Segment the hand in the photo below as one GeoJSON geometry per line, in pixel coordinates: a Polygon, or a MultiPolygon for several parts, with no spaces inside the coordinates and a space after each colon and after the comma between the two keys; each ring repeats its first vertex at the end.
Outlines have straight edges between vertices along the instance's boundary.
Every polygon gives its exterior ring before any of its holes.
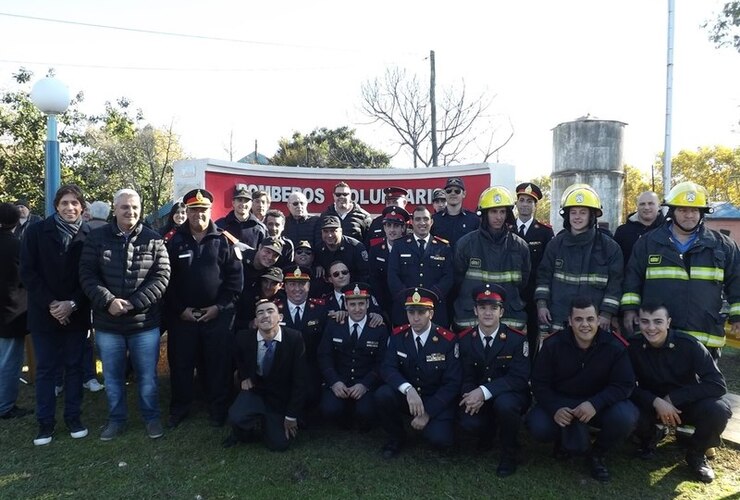
{"type": "Polygon", "coordinates": [[[672,426],[677,426],[681,424],[681,419],[679,415],[682,412],[676,408],[671,402],[669,397],[663,398],[658,397],[652,402],[655,409],[658,420],[665,425],[672,426]]]}
{"type": "Polygon", "coordinates": [[[571,423],[574,417],[571,409],[566,407],[562,407],[556,411],[553,417],[554,421],[561,427],[565,427],[571,423]]]}
{"type": "Polygon", "coordinates": [[[199,322],[207,322],[218,317],[219,313],[218,305],[213,305],[206,308],[202,309],[203,313],[197,320],[199,322]]]}
{"type": "Polygon", "coordinates": [[[113,316],[121,316],[127,313],[133,309],[133,305],[127,300],[118,298],[115,298],[110,304],[108,308],[108,312],[113,316]]]}
{"type": "Polygon", "coordinates": [[[479,387],[469,392],[464,394],[460,403],[459,406],[465,406],[465,413],[471,415],[475,415],[480,409],[483,405],[485,401],[485,397],[482,390],[479,387]]]}
{"type": "Polygon", "coordinates": [[[343,382],[339,381],[330,386],[332,391],[336,397],[341,399],[345,399],[349,396],[347,387],[343,382]]]}
{"type": "Polygon", "coordinates": [[[733,322],[735,323],[731,323],[731,326],[730,335],[736,338],[740,339],[740,322],[733,322]]]}
{"type": "Polygon", "coordinates": [[[406,394],[407,401],[411,415],[415,417],[422,415],[425,411],[423,402],[417,391],[412,386],[406,394]]]}
{"type": "Polygon", "coordinates": [[[596,413],[594,406],[588,401],[585,401],[572,410],[573,416],[579,419],[582,423],[587,423],[593,418],[596,413]]]}
{"type": "Polygon", "coordinates": [[[333,318],[336,322],[343,325],[348,315],[348,311],[337,310],[339,311],[330,311],[328,314],[329,317],[333,318]]]}
{"type": "Polygon", "coordinates": [[[631,335],[634,333],[637,322],[637,311],[633,310],[629,310],[624,312],[624,318],[623,320],[624,324],[625,332],[631,335]]]}
{"type": "Polygon", "coordinates": [[[298,425],[297,420],[291,420],[285,417],[284,422],[284,426],[286,440],[297,436],[298,429],[298,425]]]}
{"type": "Polygon", "coordinates": [[[428,414],[422,413],[421,415],[417,416],[411,421],[411,425],[413,429],[420,431],[424,429],[428,423],[430,418],[428,414]]]}
{"type": "Polygon", "coordinates": [[[551,325],[552,319],[549,309],[546,307],[538,307],[537,311],[539,324],[544,325],[551,325]]]}
{"type": "Polygon", "coordinates": [[[364,396],[368,392],[368,388],[359,383],[354,385],[347,389],[347,393],[349,397],[355,400],[358,400],[364,396]]]}
{"type": "Polygon", "coordinates": [[[193,312],[194,308],[190,307],[188,307],[180,314],[180,318],[181,320],[194,322],[198,320],[193,316],[193,312]]]}
{"type": "Polygon", "coordinates": [[[49,308],[50,314],[62,324],[65,325],[69,323],[68,319],[72,312],[73,312],[72,301],[55,301],[57,300],[51,302],[49,308]]]}
{"type": "Polygon", "coordinates": [[[384,322],[383,316],[377,313],[372,312],[368,314],[369,323],[368,321],[368,323],[370,327],[375,328],[381,326],[384,322]]]}
{"type": "Polygon", "coordinates": [[[251,390],[254,386],[254,385],[250,378],[246,379],[241,381],[241,390],[246,391],[247,391],[251,390]]]}
{"type": "Polygon", "coordinates": [[[602,315],[599,315],[599,327],[604,330],[609,331],[611,331],[611,318],[608,318],[602,315]]]}
{"type": "Polygon", "coordinates": [[[316,278],[320,278],[324,276],[325,272],[324,268],[321,266],[316,266],[315,269],[315,276],[316,278]]]}

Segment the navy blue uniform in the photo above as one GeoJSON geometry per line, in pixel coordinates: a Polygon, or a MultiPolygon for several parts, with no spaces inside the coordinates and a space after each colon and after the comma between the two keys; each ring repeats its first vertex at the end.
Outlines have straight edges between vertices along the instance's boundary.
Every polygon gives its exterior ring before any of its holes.
{"type": "Polygon", "coordinates": [[[369,280],[368,254],[365,247],[359,240],[344,235],[336,250],[329,250],[323,242],[315,256],[315,263],[323,268],[328,273],[330,264],[336,261],[341,261],[348,267],[352,280],[366,282],[369,280]]]}
{"type": "Polygon", "coordinates": [[[427,237],[424,252],[421,251],[414,236],[409,236],[395,241],[389,256],[388,267],[388,286],[394,301],[393,312],[393,324],[398,325],[407,323],[404,305],[404,291],[412,287],[419,287],[431,290],[437,294],[439,301],[435,307],[434,323],[445,327],[449,326],[446,298],[454,284],[453,271],[453,254],[450,245],[439,237],[427,237]]]}
{"type": "Polygon", "coordinates": [[[264,224],[257,219],[251,212],[245,221],[239,221],[232,210],[224,217],[216,221],[216,225],[221,229],[227,231],[241,242],[247,245],[251,248],[256,249],[259,244],[267,235],[267,230],[264,224]]]}
{"type": "Polygon", "coordinates": [[[167,244],[171,267],[171,279],[165,298],[167,322],[169,328],[168,351],[172,392],[169,415],[176,421],[182,419],[188,412],[193,396],[193,372],[198,351],[202,351],[205,368],[205,380],[209,415],[214,421],[221,422],[225,419],[232,381],[231,363],[232,351],[232,327],[235,301],[243,286],[242,264],[239,256],[218,228],[210,221],[206,234],[199,243],[194,239],[187,223],[180,227],[167,244]],[[218,316],[207,322],[196,322],[181,320],[180,315],[187,307],[205,308],[216,304],[220,310],[218,316]]]}
{"type": "Polygon", "coordinates": [[[388,274],[388,264],[390,249],[385,237],[371,239],[368,247],[369,257],[368,261],[370,272],[369,283],[376,298],[381,308],[385,311],[391,311],[392,303],[392,296],[389,290],[387,278],[388,274]]]}
{"type": "Polygon", "coordinates": [[[381,376],[385,384],[376,391],[375,398],[379,419],[383,427],[394,441],[403,442],[405,432],[402,415],[410,413],[405,395],[398,390],[401,385],[408,383],[414,387],[423,401],[425,413],[431,418],[423,430],[423,435],[433,446],[448,447],[453,444],[453,422],[462,380],[462,370],[455,334],[432,323],[430,332],[421,352],[417,352],[414,336],[408,324],[394,329],[381,368],[381,376]]]}
{"type": "Polygon", "coordinates": [[[630,338],[629,354],[636,374],[638,385],[631,398],[640,409],[640,419],[636,434],[647,442],[654,434],[654,425],[658,423],[653,402],[657,397],[664,398],[669,397],[672,404],[681,411],[681,423],[695,426],[695,431],[691,439],[692,448],[702,453],[708,448],[719,446],[720,436],[732,414],[730,402],[723,397],[727,392],[725,380],[708,351],[700,342],[690,335],[670,330],[663,347],[653,348],[641,334],[630,338]]]}
{"type": "Polygon", "coordinates": [[[318,362],[324,380],[327,386],[323,392],[321,400],[321,411],[324,416],[335,420],[348,415],[353,406],[357,418],[366,425],[374,421],[376,417],[373,392],[380,384],[380,366],[386,347],[388,336],[388,328],[384,325],[374,328],[370,327],[367,319],[355,345],[351,341],[350,319],[341,324],[331,321],[327,323],[318,350],[318,362]],[[337,398],[330,388],[340,380],[348,388],[361,383],[369,391],[358,400],[337,398]]]}
{"type": "Polygon", "coordinates": [[[534,355],[539,341],[538,336],[539,326],[536,303],[534,296],[536,285],[536,272],[543,257],[545,248],[554,235],[553,228],[534,219],[524,235],[516,233],[526,241],[529,248],[530,254],[531,271],[526,286],[520,295],[525,302],[525,309],[527,316],[527,331],[530,347],[530,352],[534,355]]]}
{"type": "Polygon", "coordinates": [[[589,449],[589,426],[601,428],[594,447],[600,452],[606,452],[631,433],[637,422],[638,410],[629,400],[635,385],[635,377],[626,348],[626,342],[615,334],[600,329],[596,334],[590,347],[584,351],[577,345],[572,329],[569,327],[552,335],[546,339],[537,357],[532,374],[532,388],[537,404],[528,415],[528,426],[533,437],[539,441],[554,441],[560,437],[564,450],[581,453],[589,449]],[[552,419],[557,410],[563,407],[573,408],[586,401],[591,402],[597,414],[586,424],[575,419],[563,429],[552,419]]]}
{"type": "Polygon", "coordinates": [[[459,334],[458,339],[463,372],[463,377],[461,393],[465,394],[483,385],[491,396],[476,415],[471,415],[460,410],[460,424],[463,429],[479,433],[483,440],[491,439],[490,432],[498,424],[502,446],[508,452],[514,452],[518,447],[517,438],[522,416],[528,407],[530,401],[528,384],[530,372],[529,350],[525,334],[501,324],[488,352],[484,348],[481,334],[477,326],[463,331],[459,334]]]}
{"type": "Polygon", "coordinates": [[[446,209],[432,215],[433,225],[431,229],[431,234],[439,237],[447,241],[454,248],[455,244],[462,236],[479,228],[480,223],[480,219],[477,214],[466,209],[462,209],[459,215],[451,216],[446,209]]]}

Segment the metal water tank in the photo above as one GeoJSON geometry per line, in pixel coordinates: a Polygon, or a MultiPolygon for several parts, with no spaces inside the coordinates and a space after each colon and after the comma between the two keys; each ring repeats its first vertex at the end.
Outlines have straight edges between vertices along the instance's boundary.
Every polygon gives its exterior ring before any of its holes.
{"type": "Polygon", "coordinates": [[[623,180],[624,176],[623,151],[624,127],[628,124],[613,120],[603,120],[587,115],[573,121],[561,123],[553,129],[552,197],[550,219],[556,234],[563,226],[563,220],[559,213],[561,195],[568,186],[575,183],[585,183],[591,185],[600,196],[604,213],[598,222],[607,224],[612,233],[621,222],[623,199],[623,180]]]}

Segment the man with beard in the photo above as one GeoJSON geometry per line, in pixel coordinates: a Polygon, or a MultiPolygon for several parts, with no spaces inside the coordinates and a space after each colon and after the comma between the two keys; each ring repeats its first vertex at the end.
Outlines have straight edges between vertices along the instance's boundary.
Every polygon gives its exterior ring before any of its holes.
{"type": "Polygon", "coordinates": [[[351,191],[349,185],[343,181],[334,186],[333,194],[334,202],[321,215],[322,220],[329,216],[334,217],[341,223],[342,232],[345,236],[353,238],[361,242],[365,242],[372,219],[370,215],[367,211],[360,207],[358,203],[351,200],[351,191]]]}

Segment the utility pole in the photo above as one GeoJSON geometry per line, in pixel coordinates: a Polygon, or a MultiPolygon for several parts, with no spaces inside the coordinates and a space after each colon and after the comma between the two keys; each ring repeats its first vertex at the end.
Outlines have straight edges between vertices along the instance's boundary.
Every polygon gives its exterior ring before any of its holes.
{"type": "Polygon", "coordinates": [[[430,74],[430,94],[431,116],[431,134],[432,156],[432,166],[438,166],[438,153],[437,142],[436,119],[435,78],[436,80],[435,60],[435,54],[432,49],[430,52],[430,63],[431,67],[430,74]]]}
{"type": "Polygon", "coordinates": [[[673,66],[674,32],[675,6],[674,0],[668,0],[668,28],[666,76],[666,109],[664,147],[663,191],[666,198],[671,190],[672,166],[672,153],[671,149],[672,127],[672,102],[673,80],[673,66]]]}

